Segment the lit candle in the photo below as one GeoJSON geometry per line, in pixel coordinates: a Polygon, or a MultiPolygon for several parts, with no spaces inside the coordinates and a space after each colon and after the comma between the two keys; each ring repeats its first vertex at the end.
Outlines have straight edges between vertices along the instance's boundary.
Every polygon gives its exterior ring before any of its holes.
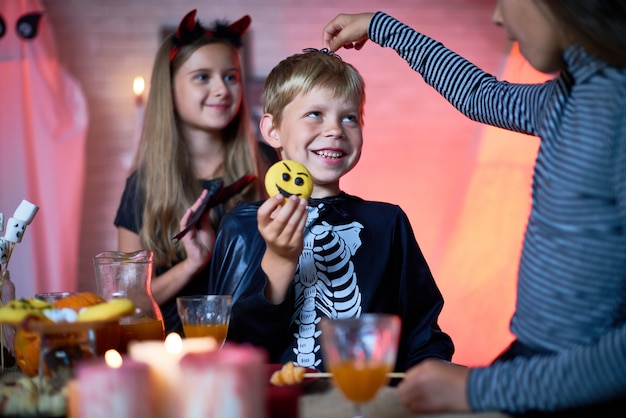
{"type": "Polygon", "coordinates": [[[144,78],[140,76],[136,76],[133,80],[132,88],[135,99],[135,124],[132,141],[128,150],[122,161],[123,165],[127,168],[131,167],[134,156],[137,151],[138,145],[140,141],[145,109],[144,108],[144,102],[143,95],[145,87],[145,83],[144,78]]]}
{"type": "Polygon", "coordinates": [[[142,106],[143,104],[143,94],[145,87],[145,82],[144,78],[140,76],[136,76],[133,80],[133,92],[135,97],[135,101],[137,106],[142,106]]]}
{"type": "Polygon", "coordinates": [[[77,382],[72,383],[71,390],[71,397],[68,401],[71,416],[97,418],[108,418],[112,417],[121,418],[152,417],[156,416],[156,409],[153,389],[150,378],[150,369],[148,365],[126,358],[122,358],[116,350],[110,350],[105,353],[105,360],[89,361],[77,364],[77,382]]]}
{"type": "Polygon", "coordinates": [[[212,337],[188,339],[182,339],[177,333],[170,333],[164,341],[130,341],[128,349],[129,354],[132,359],[149,365],[158,401],[160,417],[172,418],[181,416],[177,410],[177,389],[180,382],[180,370],[179,363],[181,358],[189,353],[213,352],[217,349],[217,342],[212,337]]]}

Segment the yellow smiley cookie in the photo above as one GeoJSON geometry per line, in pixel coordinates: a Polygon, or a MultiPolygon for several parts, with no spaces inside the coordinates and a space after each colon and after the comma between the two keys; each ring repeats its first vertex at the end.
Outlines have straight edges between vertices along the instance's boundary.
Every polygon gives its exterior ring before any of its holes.
{"type": "Polygon", "coordinates": [[[308,199],[311,195],[313,188],[313,180],[308,170],[301,164],[292,160],[282,160],[272,165],[268,170],[265,177],[265,187],[270,197],[280,194],[286,199],[293,195],[303,198],[308,199]]]}

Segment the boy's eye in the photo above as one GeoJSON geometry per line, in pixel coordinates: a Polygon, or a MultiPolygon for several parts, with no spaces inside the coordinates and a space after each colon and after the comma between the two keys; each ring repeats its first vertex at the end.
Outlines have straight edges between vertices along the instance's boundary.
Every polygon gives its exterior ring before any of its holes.
{"type": "Polygon", "coordinates": [[[358,120],[356,116],[352,115],[349,115],[344,117],[344,121],[349,122],[355,122],[355,124],[358,120]]]}
{"type": "Polygon", "coordinates": [[[313,111],[315,112],[310,112],[305,116],[316,118],[321,117],[321,112],[317,111],[313,111]]]}
{"type": "Polygon", "coordinates": [[[205,73],[200,73],[202,74],[197,74],[195,78],[199,81],[207,81],[209,79],[209,75],[205,73]]]}

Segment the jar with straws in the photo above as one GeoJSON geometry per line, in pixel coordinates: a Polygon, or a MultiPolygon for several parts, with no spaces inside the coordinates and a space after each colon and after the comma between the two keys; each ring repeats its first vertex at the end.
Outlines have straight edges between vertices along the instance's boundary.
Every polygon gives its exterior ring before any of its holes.
{"type": "MultiPolygon", "coordinates": [[[[5,231],[4,237],[0,237],[0,306],[3,306],[15,299],[16,295],[15,285],[11,279],[10,273],[8,268],[10,259],[16,244],[20,243],[26,228],[32,221],[39,207],[26,200],[22,200],[12,217],[8,219],[5,230],[4,225],[4,215],[0,212],[0,231],[5,231]]],[[[14,345],[15,329],[7,325],[0,325],[0,372],[15,370],[17,367],[14,345]]]]}

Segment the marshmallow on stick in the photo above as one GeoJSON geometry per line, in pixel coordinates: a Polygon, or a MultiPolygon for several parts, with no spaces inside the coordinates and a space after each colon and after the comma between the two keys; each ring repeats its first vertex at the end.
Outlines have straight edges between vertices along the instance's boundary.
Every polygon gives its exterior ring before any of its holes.
{"type": "Polygon", "coordinates": [[[12,217],[8,219],[4,239],[7,241],[14,243],[20,243],[26,228],[32,221],[39,208],[37,206],[26,200],[22,200],[22,201],[14,213],[12,217]]]}
{"type": "MultiPolygon", "coordinates": [[[[14,213],[13,217],[8,219],[5,231],[4,238],[0,238],[0,264],[4,264],[7,269],[15,244],[20,243],[26,228],[32,221],[39,208],[37,206],[26,200],[22,200],[22,201],[14,213]]],[[[4,215],[0,212],[0,231],[3,231],[4,215]]]]}
{"type": "Polygon", "coordinates": [[[23,200],[13,214],[13,218],[18,219],[25,222],[26,225],[29,225],[31,223],[39,208],[37,206],[26,200],[23,200]]]}
{"type": "Polygon", "coordinates": [[[4,240],[14,243],[20,243],[22,239],[27,224],[23,221],[15,218],[9,218],[7,222],[7,227],[5,233],[4,240]]]}
{"type": "Polygon", "coordinates": [[[4,238],[0,237],[0,265],[5,264],[7,264],[10,256],[10,242],[5,240],[4,238]]]}

